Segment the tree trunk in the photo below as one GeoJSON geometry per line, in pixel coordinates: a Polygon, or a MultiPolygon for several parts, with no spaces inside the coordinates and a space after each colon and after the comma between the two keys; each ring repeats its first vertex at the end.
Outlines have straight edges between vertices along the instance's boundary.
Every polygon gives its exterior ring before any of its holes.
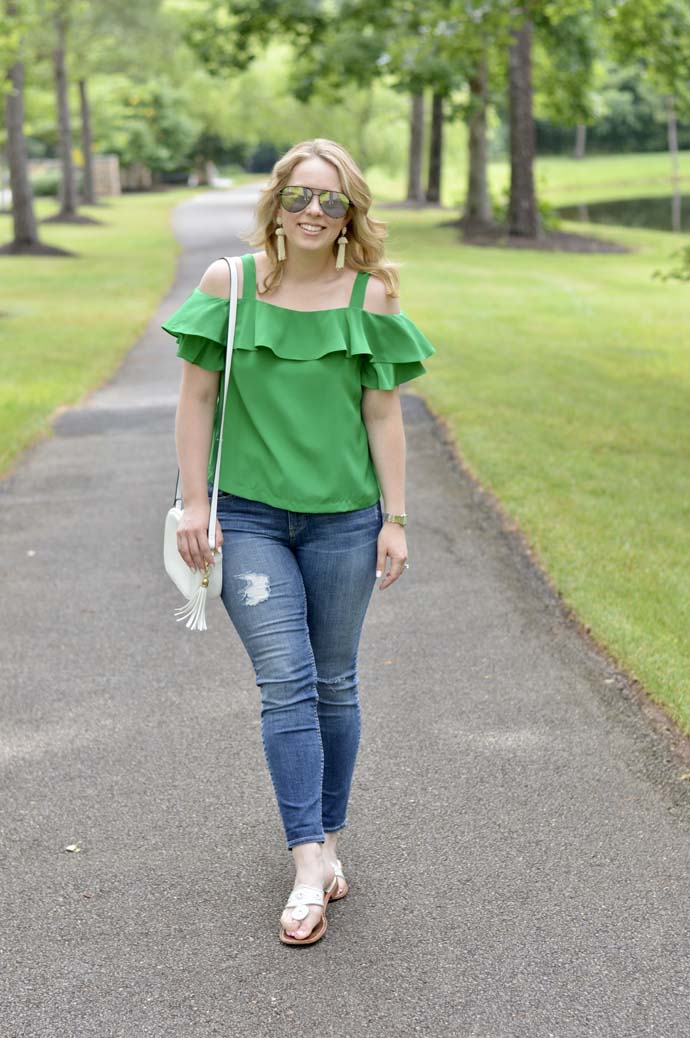
{"type": "Polygon", "coordinates": [[[488,159],[487,136],[488,70],[487,56],[484,54],[474,74],[470,76],[468,82],[470,90],[470,109],[468,127],[468,171],[466,200],[463,218],[463,226],[465,235],[490,228],[493,224],[493,214],[489,195],[487,169],[488,159]]]}
{"type": "Polygon", "coordinates": [[[210,182],[209,175],[209,163],[205,155],[200,154],[195,157],[195,164],[196,186],[208,186],[210,182]]]}
{"type": "Polygon", "coordinates": [[[72,138],[68,99],[68,91],[65,56],[67,28],[65,18],[58,14],[55,19],[56,43],[53,54],[59,134],[59,150],[62,167],[60,209],[57,219],[68,218],[76,215],[76,195],[74,166],[72,160],[72,138]]]}
{"type": "Polygon", "coordinates": [[[411,107],[409,156],[407,201],[420,204],[424,203],[424,193],[422,179],[423,135],[424,121],[424,100],[423,93],[412,94],[411,107]]]}
{"type": "Polygon", "coordinates": [[[533,113],[533,98],[531,60],[532,24],[528,19],[513,34],[514,40],[509,50],[509,106],[511,169],[508,233],[525,237],[537,237],[539,233],[539,222],[534,183],[533,166],[536,147],[536,137],[533,113]]]}
{"type": "Polygon", "coordinates": [[[427,202],[440,204],[442,158],[443,150],[443,97],[439,92],[434,92],[432,100],[432,113],[428,183],[426,195],[427,202]]]}
{"type": "MultiPolygon", "coordinates": [[[[33,195],[28,172],[28,161],[26,143],[24,132],[24,111],[23,96],[24,70],[22,62],[16,62],[10,69],[7,75],[12,88],[5,96],[5,118],[7,137],[7,147],[11,189],[14,239],[11,247],[13,251],[19,251],[38,244],[39,240],[33,202],[33,195]]],[[[8,5],[8,14],[12,16],[14,5],[8,5]]]]}
{"type": "MultiPolygon", "coordinates": [[[[0,214],[6,214],[11,215],[11,198],[9,186],[9,168],[6,150],[5,148],[0,148],[0,214]]],[[[8,74],[8,82],[9,80],[9,72],[8,74]]]]}
{"type": "Polygon", "coordinates": [[[681,201],[678,147],[677,119],[674,96],[670,95],[666,97],[667,111],[667,134],[669,150],[671,158],[672,176],[672,230],[679,233],[681,229],[681,201]]]}
{"type": "Polygon", "coordinates": [[[587,125],[583,123],[578,123],[576,127],[574,158],[579,160],[585,158],[586,150],[587,125]]]}
{"type": "Polygon", "coordinates": [[[81,143],[84,163],[83,176],[83,203],[89,205],[96,205],[96,197],[93,172],[92,149],[92,139],[90,117],[90,108],[88,100],[87,85],[85,79],[80,79],[78,84],[80,97],[81,119],[81,143]]]}

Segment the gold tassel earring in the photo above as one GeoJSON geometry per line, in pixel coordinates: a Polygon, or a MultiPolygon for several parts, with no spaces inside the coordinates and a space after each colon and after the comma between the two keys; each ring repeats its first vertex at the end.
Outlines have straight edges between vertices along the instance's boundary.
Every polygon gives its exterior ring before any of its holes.
{"type": "Polygon", "coordinates": [[[344,268],[345,261],[345,252],[348,241],[346,234],[346,226],[344,226],[341,231],[341,235],[337,240],[338,248],[335,267],[339,270],[344,268]]]}
{"type": "Polygon", "coordinates": [[[277,239],[277,257],[279,262],[283,262],[286,258],[285,245],[285,235],[286,233],[282,225],[282,217],[278,216],[276,221],[278,225],[275,232],[277,239]]]}

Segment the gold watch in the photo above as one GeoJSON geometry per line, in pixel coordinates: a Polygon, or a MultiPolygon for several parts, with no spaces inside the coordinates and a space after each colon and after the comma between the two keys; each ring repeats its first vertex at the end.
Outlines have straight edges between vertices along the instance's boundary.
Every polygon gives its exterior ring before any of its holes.
{"type": "Polygon", "coordinates": [[[407,513],[399,514],[395,514],[383,511],[382,516],[383,522],[387,521],[396,523],[404,527],[407,523],[407,513]]]}

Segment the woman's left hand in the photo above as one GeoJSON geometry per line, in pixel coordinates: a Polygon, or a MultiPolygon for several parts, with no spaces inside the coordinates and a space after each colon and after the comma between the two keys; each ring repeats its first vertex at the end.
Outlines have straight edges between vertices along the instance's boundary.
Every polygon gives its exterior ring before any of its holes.
{"type": "Polygon", "coordinates": [[[397,523],[384,521],[377,540],[377,561],[376,565],[377,577],[384,573],[384,577],[379,585],[379,589],[384,589],[397,580],[404,570],[404,565],[408,558],[405,529],[397,523]],[[385,573],[387,557],[391,560],[389,572],[385,573]]]}

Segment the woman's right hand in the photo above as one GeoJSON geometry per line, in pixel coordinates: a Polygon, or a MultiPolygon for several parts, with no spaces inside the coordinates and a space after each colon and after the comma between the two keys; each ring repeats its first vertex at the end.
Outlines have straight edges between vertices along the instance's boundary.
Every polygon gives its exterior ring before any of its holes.
{"type": "MultiPolygon", "coordinates": [[[[215,557],[209,546],[208,539],[208,528],[210,513],[210,503],[204,505],[191,505],[184,508],[178,525],[177,542],[179,552],[186,564],[194,571],[204,571],[206,561],[211,565],[215,564],[215,557]]],[[[216,518],[216,546],[220,547],[223,543],[223,534],[218,520],[216,518]]]]}

